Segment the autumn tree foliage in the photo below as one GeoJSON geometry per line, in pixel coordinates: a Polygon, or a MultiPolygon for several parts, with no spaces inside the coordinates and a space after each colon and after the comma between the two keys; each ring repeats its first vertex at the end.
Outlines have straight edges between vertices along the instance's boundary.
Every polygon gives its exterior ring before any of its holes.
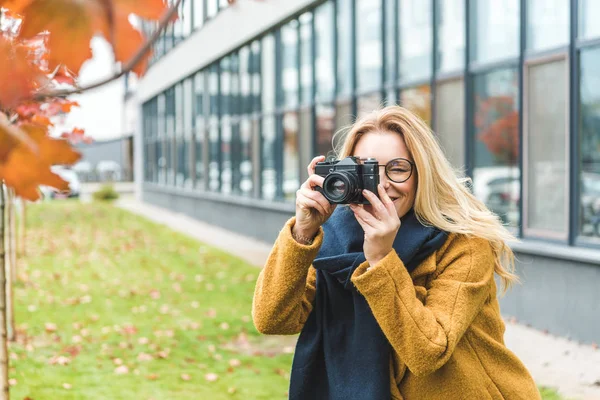
{"type": "Polygon", "coordinates": [[[179,0],[170,9],[165,0],[0,0],[0,88],[0,179],[15,190],[17,196],[30,200],[39,199],[38,185],[46,185],[65,191],[69,185],[49,168],[55,164],[71,165],[80,158],[80,154],[72,148],[71,143],[86,140],[83,130],[79,129],[65,133],[59,138],[48,136],[53,117],[69,112],[77,103],[67,99],[68,95],[101,85],[130,71],[140,75],[146,70],[150,46],[167,23],[175,17],[179,0]],[[78,87],[77,77],[84,61],[92,57],[90,42],[94,36],[103,37],[113,48],[116,61],[120,63],[120,69],[112,78],[86,88],[78,87]],[[135,16],[142,19],[159,20],[159,29],[147,40],[132,22],[135,16]]]}
{"type": "Polygon", "coordinates": [[[496,160],[505,165],[516,165],[518,161],[519,151],[519,114],[515,107],[513,96],[492,96],[484,99],[480,98],[476,99],[476,106],[475,125],[479,133],[477,138],[482,141],[496,160]]]}

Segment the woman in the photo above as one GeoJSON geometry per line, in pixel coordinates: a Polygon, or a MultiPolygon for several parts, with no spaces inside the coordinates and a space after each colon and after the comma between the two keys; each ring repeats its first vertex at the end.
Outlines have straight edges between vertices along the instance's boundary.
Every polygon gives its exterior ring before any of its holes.
{"type": "Polygon", "coordinates": [[[363,192],[370,205],[352,204],[335,208],[315,187],[323,185],[323,177],[314,174],[315,164],[324,157],[314,158],[308,167],[309,177],[297,192],[296,213],[284,226],[257,281],[253,305],[253,318],[258,331],[267,334],[300,334],[293,362],[289,394],[291,399],[444,399],[539,399],[540,395],[527,369],[503,343],[504,324],[499,309],[494,272],[499,276],[505,289],[518,279],[513,273],[513,254],[506,242],[514,238],[493,214],[460,182],[428,127],[413,113],[394,105],[372,113],[357,121],[343,140],[339,156],[375,157],[381,167],[379,193],[363,192]]]}

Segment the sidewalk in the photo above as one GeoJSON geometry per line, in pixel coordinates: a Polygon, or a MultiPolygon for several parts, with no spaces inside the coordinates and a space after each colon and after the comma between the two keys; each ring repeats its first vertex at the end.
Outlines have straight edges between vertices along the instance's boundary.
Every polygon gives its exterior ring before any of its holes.
{"type": "MultiPolygon", "coordinates": [[[[587,345],[582,345],[507,321],[505,339],[506,344],[525,364],[539,386],[554,387],[563,396],[571,400],[600,400],[600,350],[587,345]]],[[[271,245],[199,221],[187,216],[131,199],[121,199],[117,205],[131,212],[138,214],[156,222],[161,223],[176,231],[184,233],[198,240],[229,252],[233,249],[237,249],[237,256],[258,267],[263,265],[269,253],[271,245]]]]}

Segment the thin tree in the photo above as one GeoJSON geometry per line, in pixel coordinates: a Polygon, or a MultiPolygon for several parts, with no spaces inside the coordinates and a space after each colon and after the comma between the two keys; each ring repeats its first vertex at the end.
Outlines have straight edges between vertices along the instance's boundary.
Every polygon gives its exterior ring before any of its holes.
{"type": "Polygon", "coordinates": [[[7,281],[5,263],[6,254],[5,249],[5,200],[4,183],[0,181],[0,317],[0,384],[1,388],[0,393],[0,400],[9,400],[9,363],[7,341],[6,299],[7,281]]]}
{"type": "Polygon", "coordinates": [[[6,276],[6,299],[7,313],[6,317],[7,325],[7,337],[9,341],[14,341],[16,337],[14,307],[14,284],[16,281],[16,259],[15,238],[16,234],[15,229],[14,217],[15,206],[14,208],[15,198],[14,191],[10,188],[6,188],[5,192],[6,202],[5,200],[6,214],[6,240],[5,244],[6,276]]]}

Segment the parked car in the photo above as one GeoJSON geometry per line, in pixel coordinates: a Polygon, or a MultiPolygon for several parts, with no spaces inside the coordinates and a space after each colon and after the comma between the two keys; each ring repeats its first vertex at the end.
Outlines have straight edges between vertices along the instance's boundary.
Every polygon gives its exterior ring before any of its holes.
{"type": "Polygon", "coordinates": [[[79,197],[81,189],[81,184],[76,172],[70,169],[66,168],[62,166],[52,166],[51,171],[57,174],[63,179],[68,182],[69,186],[69,190],[65,192],[61,192],[55,188],[50,187],[44,185],[40,186],[40,190],[44,198],[50,199],[62,197],[77,198],[79,197]]]}
{"type": "Polygon", "coordinates": [[[115,161],[109,160],[104,160],[99,162],[96,166],[96,172],[97,170],[99,180],[103,182],[110,181],[116,182],[121,180],[121,175],[122,169],[120,164],[115,161]]]}

